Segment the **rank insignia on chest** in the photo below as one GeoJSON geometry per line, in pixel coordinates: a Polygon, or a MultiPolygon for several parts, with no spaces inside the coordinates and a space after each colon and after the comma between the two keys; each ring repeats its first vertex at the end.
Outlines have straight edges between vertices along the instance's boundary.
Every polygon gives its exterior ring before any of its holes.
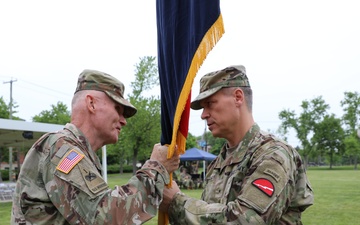
{"type": "Polygon", "coordinates": [[[73,149],[72,150],[68,152],[62,160],[61,160],[56,168],[58,170],[62,172],[67,174],[81,161],[84,156],[84,155],[73,149]]]}
{"type": "Polygon", "coordinates": [[[260,178],[253,181],[252,184],[264,193],[270,197],[273,195],[274,191],[274,186],[270,180],[264,178],[260,178]]]}

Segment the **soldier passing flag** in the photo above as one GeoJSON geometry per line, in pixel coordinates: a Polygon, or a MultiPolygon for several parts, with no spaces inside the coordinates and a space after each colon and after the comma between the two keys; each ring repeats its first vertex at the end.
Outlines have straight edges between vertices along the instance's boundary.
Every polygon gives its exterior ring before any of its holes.
{"type": "MultiPolygon", "coordinates": [[[[208,54],[220,38],[224,32],[223,22],[220,10],[220,4],[219,0],[214,0],[210,1],[204,0],[188,1],[174,0],[170,1],[166,0],[157,0],[157,26],[158,48],[158,63],[161,92],[161,125],[162,129],[161,144],[165,145],[169,145],[168,158],[174,154],[175,145],[181,155],[185,152],[185,147],[188,131],[191,95],[191,88],[195,77],[200,67],[208,54]]],[[[168,224],[167,216],[159,212],[159,219],[158,224],[168,224]]]]}

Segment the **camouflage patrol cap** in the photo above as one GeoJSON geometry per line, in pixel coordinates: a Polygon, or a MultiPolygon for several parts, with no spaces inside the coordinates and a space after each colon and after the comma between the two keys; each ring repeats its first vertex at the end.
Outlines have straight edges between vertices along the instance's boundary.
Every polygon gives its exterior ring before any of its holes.
{"type": "Polygon", "coordinates": [[[203,76],[200,81],[200,91],[199,95],[195,99],[195,100],[191,102],[191,109],[198,110],[202,108],[200,105],[200,101],[214,94],[222,88],[229,87],[250,87],[250,84],[246,75],[246,71],[245,67],[241,65],[231,66],[221,70],[209,73],[203,76]]]}
{"type": "Polygon", "coordinates": [[[82,90],[94,90],[101,91],[105,93],[113,100],[120,105],[124,106],[124,118],[128,118],[134,115],[138,110],[128,101],[123,97],[125,88],[122,82],[110,75],[100,71],[92,70],[85,69],[79,76],[77,85],[75,93],[82,90]]]}

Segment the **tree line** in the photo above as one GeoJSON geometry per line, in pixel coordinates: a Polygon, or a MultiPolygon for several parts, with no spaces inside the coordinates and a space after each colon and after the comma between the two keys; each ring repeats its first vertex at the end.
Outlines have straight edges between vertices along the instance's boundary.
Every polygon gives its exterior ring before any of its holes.
{"type": "Polygon", "coordinates": [[[317,162],[319,165],[323,160],[327,160],[331,168],[336,163],[345,164],[354,164],[355,169],[357,169],[357,164],[360,153],[359,125],[360,109],[360,96],[358,92],[344,92],[344,98],[340,103],[343,109],[344,114],[339,118],[334,114],[329,112],[330,106],[323,100],[322,95],[311,100],[304,100],[301,104],[301,111],[298,116],[294,110],[282,110],[279,114],[279,118],[281,122],[278,132],[286,136],[290,128],[294,129],[297,137],[301,144],[298,148],[306,162],[317,162]]]}

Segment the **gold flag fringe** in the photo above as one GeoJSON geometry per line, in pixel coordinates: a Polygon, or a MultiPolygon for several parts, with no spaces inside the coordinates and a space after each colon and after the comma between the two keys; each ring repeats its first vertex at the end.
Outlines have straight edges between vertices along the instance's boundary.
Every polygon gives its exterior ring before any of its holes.
{"type": "Polygon", "coordinates": [[[180,120],[183,112],[196,75],[199,69],[203,63],[206,58],[207,54],[212,50],[215,45],[220,39],[225,31],[224,30],[222,15],[220,14],[217,20],[207,32],[204,36],[198,48],[195,53],[190,66],[184,85],[180,94],[178,103],[176,109],[174,119],[173,131],[172,136],[172,141],[169,146],[167,158],[171,158],[174,153],[175,147],[177,144],[179,154],[184,154],[186,149],[185,150],[186,142],[186,137],[180,133],[179,128],[180,120]]]}
{"type": "MultiPolygon", "coordinates": [[[[206,33],[203,38],[198,48],[195,53],[190,66],[184,85],[180,94],[178,103],[175,112],[173,129],[172,138],[171,144],[169,146],[167,155],[168,159],[174,155],[175,151],[175,146],[177,146],[177,150],[179,154],[184,154],[186,149],[186,138],[179,130],[179,128],[181,117],[186,105],[187,99],[189,96],[196,74],[206,58],[207,55],[213,48],[220,39],[225,32],[223,24],[223,19],[221,13],[216,21],[206,33]]],[[[165,225],[169,224],[168,214],[159,211],[158,220],[158,225],[165,225]]],[[[170,174],[170,183],[166,186],[171,189],[172,178],[172,174],[170,174]]]]}

